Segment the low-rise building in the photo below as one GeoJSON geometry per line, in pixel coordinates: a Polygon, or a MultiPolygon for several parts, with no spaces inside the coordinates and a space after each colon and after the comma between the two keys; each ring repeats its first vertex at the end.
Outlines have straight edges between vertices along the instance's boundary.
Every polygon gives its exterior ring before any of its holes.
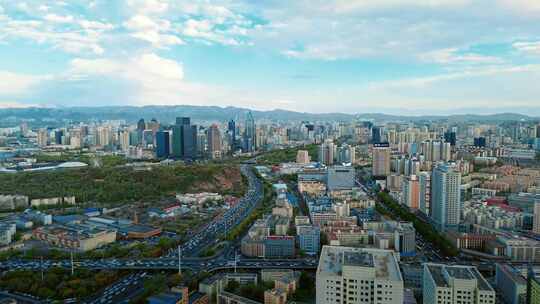
{"type": "Polygon", "coordinates": [[[104,245],[112,243],[116,241],[117,231],[112,229],[104,229],[94,225],[85,223],[85,224],[58,225],[56,224],[40,227],[34,230],[33,235],[34,238],[45,242],[54,247],[66,248],[84,252],[98,248],[104,245]]]}

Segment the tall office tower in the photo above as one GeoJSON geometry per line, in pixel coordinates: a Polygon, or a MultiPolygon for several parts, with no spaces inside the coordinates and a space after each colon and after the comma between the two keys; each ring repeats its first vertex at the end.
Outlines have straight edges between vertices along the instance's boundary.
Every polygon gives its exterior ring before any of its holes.
{"type": "Polygon", "coordinates": [[[348,163],[352,164],[355,163],[355,147],[345,144],[339,148],[338,153],[338,161],[341,163],[348,163]]]}
{"type": "Polygon", "coordinates": [[[325,165],[329,166],[333,165],[334,161],[334,154],[335,148],[334,144],[332,140],[326,140],[324,143],[319,146],[319,162],[325,165]]]}
{"type": "Polygon", "coordinates": [[[405,177],[402,182],[402,203],[408,207],[414,209],[418,209],[420,204],[420,190],[419,179],[414,175],[410,175],[412,176],[405,177]]]}
{"type": "Polygon", "coordinates": [[[55,136],[55,144],[57,145],[61,145],[62,143],[62,139],[64,135],[64,131],[62,130],[55,130],[54,134],[55,136]]]}
{"type": "Polygon", "coordinates": [[[152,130],[154,136],[158,130],[159,132],[160,124],[156,118],[152,118],[150,122],[147,124],[146,129],[152,130]]]}
{"type": "Polygon", "coordinates": [[[316,274],[316,304],[333,304],[337,303],[360,304],[402,304],[404,296],[403,281],[396,254],[391,250],[329,246],[323,246],[316,274]]]}
{"type": "Polygon", "coordinates": [[[451,146],[455,146],[456,144],[456,132],[452,131],[448,131],[444,133],[444,137],[445,141],[446,142],[451,144],[451,146]]]}
{"type": "Polygon", "coordinates": [[[297,153],[296,162],[299,164],[307,164],[311,162],[310,157],[308,151],[304,150],[299,150],[297,153]]]}
{"type": "Polygon", "coordinates": [[[173,138],[172,142],[173,150],[173,156],[177,158],[188,159],[194,159],[197,154],[197,125],[191,125],[190,117],[176,117],[176,124],[172,127],[173,133],[173,138]]]}
{"type": "Polygon", "coordinates": [[[159,158],[168,158],[170,155],[170,135],[169,131],[161,130],[156,133],[156,157],[159,158]]]}
{"type": "Polygon", "coordinates": [[[38,146],[43,147],[48,146],[49,134],[47,130],[48,129],[39,129],[37,136],[37,142],[38,146]]]}
{"type": "Polygon", "coordinates": [[[221,157],[221,151],[222,149],[221,144],[222,140],[220,131],[217,125],[213,123],[207,131],[207,135],[208,151],[210,155],[211,158],[217,158],[221,157]]]}
{"type": "Polygon", "coordinates": [[[423,304],[496,304],[496,293],[490,285],[475,267],[471,266],[450,266],[442,264],[424,263],[423,279],[423,304]]]}
{"type": "Polygon", "coordinates": [[[120,149],[125,152],[126,152],[129,150],[130,142],[130,132],[127,130],[123,130],[119,131],[119,139],[120,149]]]}
{"type": "Polygon", "coordinates": [[[142,117],[137,123],[137,129],[136,129],[138,136],[138,141],[139,143],[143,143],[143,133],[146,128],[146,124],[144,119],[142,117]]]}
{"type": "Polygon", "coordinates": [[[155,141],[153,132],[151,129],[147,129],[143,131],[143,145],[147,147],[149,146],[153,146],[155,141]]]}
{"type": "Polygon", "coordinates": [[[243,139],[243,144],[244,152],[254,152],[257,148],[257,137],[255,121],[251,112],[248,112],[246,116],[245,125],[245,127],[243,139]]]}
{"type": "Polygon", "coordinates": [[[420,172],[418,176],[419,182],[419,190],[420,194],[419,201],[419,207],[420,211],[427,215],[430,215],[431,190],[431,177],[430,173],[426,172],[420,172]]]}
{"type": "Polygon", "coordinates": [[[533,232],[537,234],[540,234],[540,201],[536,201],[534,204],[534,208],[533,227],[533,232]]]}
{"type": "Polygon", "coordinates": [[[232,119],[228,122],[228,126],[227,130],[229,143],[231,152],[235,152],[237,150],[236,143],[236,124],[234,120],[232,119]]]}
{"type": "Polygon", "coordinates": [[[388,143],[379,143],[373,145],[372,154],[372,175],[375,177],[385,177],[390,175],[391,150],[388,143]]]}
{"type": "Polygon", "coordinates": [[[378,144],[383,142],[384,128],[381,126],[373,126],[372,129],[372,143],[374,144],[378,144]]]}
{"type": "Polygon", "coordinates": [[[440,163],[433,170],[431,184],[431,216],[435,223],[437,229],[443,231],[449,228],[457,228],[460,222],[460,209],[461,204],[460,199],[460,194],[461,174],[450,166],[448,164],[440,163]]]}
{"type": "Polygon", "coordinates": [[[540,124],[536,126],[536,138],[540,138],[540,124]]]}

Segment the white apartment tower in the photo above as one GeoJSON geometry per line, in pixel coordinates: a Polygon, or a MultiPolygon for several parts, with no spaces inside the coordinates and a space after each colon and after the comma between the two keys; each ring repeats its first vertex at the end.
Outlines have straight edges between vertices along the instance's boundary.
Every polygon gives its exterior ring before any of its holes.
{"type": "Polygon", "coordinates": [[[328,246],[323,246],[316,275],[316,304],[323,304],[403,304],[403,282],[397,258],[394,252],[390,250],[328,246]]]}
{"type": "Polygon", "coordinates": [[[441,264],[424,263],[423,280],[423,304],[495,304],[496,295],[493,289],[475,267],[467,266],[452,266],[441,264]]]}
{"type": "Polygon", "coordinates": [[[442,231],[446,230],[448,228],[456,228],[460,224],[461,200],[460,186],[461,182],[461,174],[448,164],[444,163],[440,163],[433,169],[431,181],[431,195],[430,214],[436,225],[436,228],[442,231]]]}

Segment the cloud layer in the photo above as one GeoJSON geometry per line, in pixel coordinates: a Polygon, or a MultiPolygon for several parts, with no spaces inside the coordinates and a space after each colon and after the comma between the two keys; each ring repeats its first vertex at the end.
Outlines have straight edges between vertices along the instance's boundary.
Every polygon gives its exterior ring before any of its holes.
{"type": "Polygon", "coordinates": [[[540,6],[537,1],[519,0],[379,0],[339,0],[257,1],[235,0],[200,1],[137,0],[111,1],[42,1],[32,0],[14,1],[0,0],[0,44],[12,58],[24,49],[20,63],[0,62],[0,106],[35,105],[168,104],[234,105],[268,108],[276,107],[320,112],[377,110],[374,106],[447,109],[453,106],[503,106],[508,105],[537,106],[540,91],[535,84],[539,82],[540,48],[540,6]],[[26,62],[45,61],[38,72],[26,62]],[[290,75],[309,74],[297,79],[290,75]]]}

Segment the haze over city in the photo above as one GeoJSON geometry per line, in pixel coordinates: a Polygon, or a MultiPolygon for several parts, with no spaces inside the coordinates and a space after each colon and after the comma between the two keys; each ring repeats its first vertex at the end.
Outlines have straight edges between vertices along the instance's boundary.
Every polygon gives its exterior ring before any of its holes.
{"type": "Polygon", "coordinates": [[[235,106],[266,110],[275,108],[311,112],[434,114],[515,112],[538,115],[540,70],[540,6],[537,1],[521,0],[474,1],[470,0],[400,1],[180,1],[140,0],[112,1],[15,1],[1,0],[0,5],[0,107],[128,105],[202,105],[235,106]]]}

